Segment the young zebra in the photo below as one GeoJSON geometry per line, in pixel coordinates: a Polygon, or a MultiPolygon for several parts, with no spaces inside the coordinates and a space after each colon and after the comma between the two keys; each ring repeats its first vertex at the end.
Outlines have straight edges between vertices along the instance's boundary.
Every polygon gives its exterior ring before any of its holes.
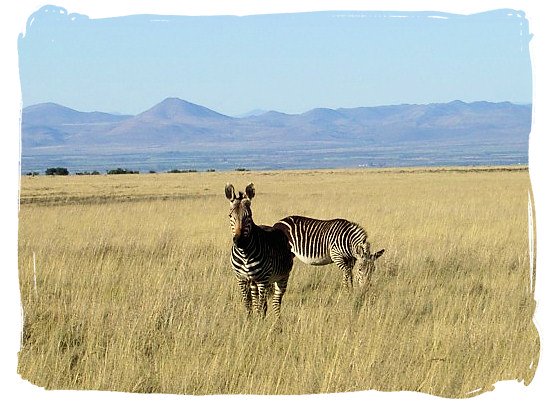
{"type": "Polygon", "coordinates": [[[266,316],[267,306],[267,295],[272,286],[274,291],[272,305],[275,314],[279,319],[281,301],[286,290],[290,272],[293,264],[293,258],[288,241],[283,232],[269,226],[257,225],[253,222],[251,208],[251,201],[255,194],[254,184],[250,183],[246,188],[244,193],[240,192],[237,194],[232,184],[227,184],[225,188],[225,194],[230,203],[230,211],[229,215],[233,241],[231,252],[231,263],[239,284],[244,303],[248,313],[252,313],[253,308],[262,317],[266,316]]]}
{"type": "Polygon", "coordinates": [[[344,219],[322,220],[299,216],[289,216],[274,224],[274,228],[278,228],[284,232],[289,240],[292,251],[302,262],[313,265],[326,265],[334,262],[344,272],[344,284],[348,287],[353,287],[353,267],[357,267],[359,284],[363,285],[369,280],[375,269],[375,261],[384,253],[384,249],[371,254],[370,244],[367,240],[367,232],[357,224],[344,219]]]}

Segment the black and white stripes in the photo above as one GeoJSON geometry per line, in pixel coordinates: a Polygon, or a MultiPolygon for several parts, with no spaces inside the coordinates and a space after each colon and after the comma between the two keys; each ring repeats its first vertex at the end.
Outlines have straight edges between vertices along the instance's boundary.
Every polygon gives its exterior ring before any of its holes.
{"type": "Polygon", "coordinates": [[[258,226],[252,220],[251,200],[256,194],[252,183],[246,187],[245,192],[236,193],[233,185],[227,184],[225,188],[225,195],[230,201],[230,211],[229,216],[233,239],[233,243],[231,251],[231,264],[237,278],[244,304],[249,314],[254,310],[264,317],[267,310],[267,293],[271,287],[274,291],[272,305],[275,314],[279,318],[281,301],[286,290],[289,277],[293,263],[293,257],[287,239],[282,231],[268,226],[258,226]]]}
{"type": "Polygon", "coordinates": [[[326,265],[334,262],[344,273],[344,283],[351,288],[353,281],[353,269],[356,265],[358,272],[358,279],[361,284],[370,277],[375,268],[374,261],[382,255],[384,250],[371,254],[366,231],[357,224],[344,219],[322,220],[299,216],[289,216],[276,223],[274,227],[284,232],[288,239],[291,249],[295,256],[305,263],[312,265],[326,265]]]}

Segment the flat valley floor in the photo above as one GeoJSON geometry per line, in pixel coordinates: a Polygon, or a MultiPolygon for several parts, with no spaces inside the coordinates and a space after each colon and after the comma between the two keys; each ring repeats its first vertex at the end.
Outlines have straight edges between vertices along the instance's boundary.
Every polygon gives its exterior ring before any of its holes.
{"type": "Polygon", "coordinates": [[[22,378],[47,389],[102,390],[147,393],[206,394],[308,394],[371,390],[392,391],[410,390],[445,397],[468,397],[488,391],[499,380],[532,381],[539,357],[539,336],[532,320],[535,307],[534,278],[529,252],[529,175],[526,167],[487,168],[216,172],[168,174],[21,177],[19,225],[19,278],[24,320],[18,370],[22,378]],[[373,249],[386,248],[369,287],[346,291],[342,285],[342,274],[335,266],[311,267],[296,260],[282,307],[281,331],[275,330],[274,318],[247,320],[229,259],[231,240],[224,186],[227,181],[242,189],[251,181],[257,189],[252,204],[254,223],[271,225],[287,215],[297,214],[325,219],[341,217],[360,223],[367,231],[373,249]]]}

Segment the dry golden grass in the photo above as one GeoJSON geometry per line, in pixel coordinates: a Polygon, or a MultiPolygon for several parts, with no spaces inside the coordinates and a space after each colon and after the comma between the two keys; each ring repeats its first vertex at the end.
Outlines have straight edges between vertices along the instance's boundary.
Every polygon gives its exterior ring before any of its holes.
{"type": "Polygon", "coordinates": [[[539,337],[531,319],[535,308],[528,251],[528,192],[530,185],[527,170],[395,169],[387,170],[284,172],[241,172],[106,176],[22,177],[19,244],[20,287],[24,321],[18,370],[23,378],[48,389],[85,389],[188,394],[300,394],[365,390],[412,390],[447,397],[465,397],[488,390],[497,381],[507,379],[532,380],[539,355],[539,337]],[[247,320],[229,262],[230,234],[223,188],[228,180],[240,188],[253,180],[258,191],[252,208],[256,224],[270,224],[287,215],[298,214],[320,218],[343,217],[360,223],[367,229],[373,248],[386,248],[370,287],[347,292],[342,288],[342,275],[335,266],[311,267],[296,261],[282,308],[282,333],[272,331],[274,318],[247,320]]]}

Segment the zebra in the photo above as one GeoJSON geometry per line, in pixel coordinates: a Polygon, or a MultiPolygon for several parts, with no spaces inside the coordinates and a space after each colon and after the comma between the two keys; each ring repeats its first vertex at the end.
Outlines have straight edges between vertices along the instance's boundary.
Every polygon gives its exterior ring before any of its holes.
{"type": "Polygon", "coordinates": [[[233,185],[229,183],[225,187],[225,194],[230,203],[229,217],[233,240],[231,251],[231,265],[236,276],[247,313],[251,316],[253,308],[261,317],[265,317],[267,309],[267,296],[273,289],[272,307],[277,318],[279,318],[281,301],[286,290],[294,256],[291,252],[288,240],[283,232],[270,226],[256,225],[253,221],[251,207],[251,201],[255,195],[255,189],[253,183],[248,184],[244,192],[236,192],[233,185]]]}
{"type": "Polygon", "coordinates": [[[369,281],[371,276],[375,269],[375,261],[384,253],[384,249],[371,253],[366,231],[359,225],[344,219],[321,220],[300,216],[288,216],[273,225],[284,232],[289,240],[292,253],[303,262],[312,265],[326,265],[334,262],[343,272],[344,276],[343,282],[346,288],[353,287],[353,267],[357,266],[358,278],[358,284],[363,285],[369,281]]]}

